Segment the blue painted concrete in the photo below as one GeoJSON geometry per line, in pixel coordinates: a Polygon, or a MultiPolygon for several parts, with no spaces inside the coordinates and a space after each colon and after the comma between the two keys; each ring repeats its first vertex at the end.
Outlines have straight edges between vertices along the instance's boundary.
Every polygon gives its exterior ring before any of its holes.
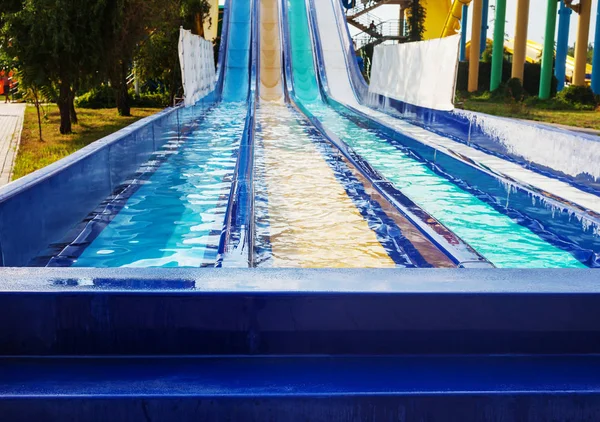
{"type": "Polygon", "coordinates": [[[142,164],[172,136],[178,132],[180,125],[190,117],[190,111],[184,112],[179,108],[165,110],[114,133],[43,169],[22,178],[0,189],[0,243],[2,252],[0,266],[24,266],[51,243],[59,240],[72,227],[79,222],[142,164]]]}
{"type": "Polygon", "coordinates": [[[66,268],[33,270],[3,269],[0,275],[0,355],[203,355],[280,354],[345,355],[557,353],[600,353],[600,291],[595,270],[568,271],[478,270],[239,270],[217,269],[180,270],[111,270],[66,268]],[[575,278],[578,284],[566,282],[575,278]]]}
{"type": "Polygon", "coordinates": [[[421,422],[425,421],[446,422],[522,422],[577,421],[595,422],[600,410],[600,401],[597,394],[521,393],[514,395],[491,394],[487,393],[467,394],[451,394],[395,395],[378,394],[366,395],[336,395],[312,397],[292,396],[256,396],[208,397],[184,395],[177,397],[138,397],[132,396],[88,398],[84,397],[76,399],[55,397],[44,400],[7,398],[0,402],[0,411],[12,422],[26,422],[46,420],[100,422],[137,422],[160,421],[171,422],[222,421],[351,422],[421,422]]]}

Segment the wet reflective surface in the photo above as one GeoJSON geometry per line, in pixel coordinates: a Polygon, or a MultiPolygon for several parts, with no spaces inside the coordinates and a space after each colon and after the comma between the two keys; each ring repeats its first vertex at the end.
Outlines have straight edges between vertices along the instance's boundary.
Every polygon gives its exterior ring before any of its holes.
{"type": "Polygon", "coordinates": [[[495,210],[489,205],[437,174],[423,163],[410,156],[409,151],[400,149],[393,145],[373,131],[361,128],[329,108],[319,103],[308,104],[309,109],[329,128],[364,158],[385,177],[392,182],[413,201],[468,243],[499,268],[558,268],[585,267],[571,254],[555,247],[509,217],[495,210]]]}
{"type": "Polygon", "coordinates": [[[73,265],[99,267],[155,267],[188,266],[195,267],[214,264],[236,160],[237,150],[242,134],[247,109],[244,103],[222,103],[208,113],[204,121],[190,133],[181,138],[178,148],[134,194],[111,222],[85,250],[73,265]]]}
{"type": "MultiPolygon", "coordinates": [[[[356,204],[349,196],[345,188],[351,188],[352,181],[342,173],[343,168],[330,165],[334,158],[331,150],[324,145],[319,145],[315,135],[310,135],[298,122],[295,115],[286,106],[266,103],[260,105],[257,115],[259,127],[255,140],[256,144],[255,160],[257,237],[258,265],[282,267],[392,267],[397,266],[382,244],[392,240],[385,232],[389,227],[383,227],[377,233],[371,229],[358,207],[369,208],[369,203],[356,204]]],[[[409,260],[403,257],[404,264],[412,266],[409,260]]]]}

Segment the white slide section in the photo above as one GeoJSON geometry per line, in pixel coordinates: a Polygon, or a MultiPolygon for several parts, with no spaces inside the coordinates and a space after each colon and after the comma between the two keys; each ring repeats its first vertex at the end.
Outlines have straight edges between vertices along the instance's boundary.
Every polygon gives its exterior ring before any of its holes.
{"type": "Polygon", "coordinates": [[[214,90],[216,78],[213,48],[212,42],[208,41],[201,37],[181,28],[180,33],[178,49],[186,107],[192,106],[209,93],[214,90]]]}
{"type": "Polygon", "coordinates": [[[345,52],[335,19],[335,13],[333,8],[338,6],[339,0],[317,0],[314,2],[316,14],[317,28],[319,32],[329,92],[330,96],[337,101],[355,108],[360,107],[351,84],[350,79],[349,70],[347,65],[345,52]]]}
{"type": "Polygon", "coordinates": [[[450,111],[454,109],[455,84],[457,73],[460,35],[455,35],[447,37],[417,42],[376,46],[374,50],[369,92],[378,94],[410,104],[435,110],[450,111]]]}
{"type": "Polygon", "coordinates": [[[585,192],[555,178],[547,177],[516,164],[439,135],[400,119],[359,104],[353,90],[344,52],[344,44],[349,45],[348,35],[339,33],[335,20],[334,7],[341,7],[338,0],[315,0],[316,19],[323,53],[324,66],[331,98],[364,114],[379,122],[438,150],[447,152],[458,157],[463,156],[483,166],[520,184],[551,193],[559,197],[593,211],[600,212],[600,198],[595,195],[585,192]]]}

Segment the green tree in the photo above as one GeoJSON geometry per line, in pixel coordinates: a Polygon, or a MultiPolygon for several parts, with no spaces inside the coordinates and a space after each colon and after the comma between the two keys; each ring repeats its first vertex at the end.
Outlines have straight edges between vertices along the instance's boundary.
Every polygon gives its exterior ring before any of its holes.
{"type": "Polygon", "coordinates": [[[174,85],[181,84],[177,52],[178,33],[180,25],[190,29],[199,34],[203,34],[203,24],[210,10],[210,3],[206,0],[172,0],[168,2],[153,0],[109,0],[108,15],[105,20],[105,48],[107,55],[107,75],[116,93],[116,101],[119,115],[130,116],[130,100],[128,92],[127,77],[132,69],[133,59],[137,56],[140,62],[139,73],[147,77],[158,76],[168,82],[171,92],[175,92],[174,85]]]}
{"type": "MultiPolygon", "coordinates": [[[[594,46],[590,43],[589,45],[588,43],[587,56],[586,61],[588,64],[592,64],[594,46]]],[[[568,56],[574,57],[575,55],[575,45],[568,47],[568,53],[567,51],[568,56]]]]}
{"type": "Polygon", "coordinates": [[[160,17],[151,34],[139,44],[139,48],[135,57],[136,67],[136,76],[146,80],[152,80],[161,83],[166,89],[169,94],[171,103],[182,88],[178,51],[179,28],[182,26],[198,34],[197,20],[199,15],[202,23],[207,20],[210,9],[209,1],[204,0],[174,0],[160,10],[160,17]]]}
{"type": "Polygon", "coordinates": [[[60,111],[60,133],[65,134],[71,133],[72,125],[74,90],[82,75],[96,69],[102,59],[101,38],[101,23],[107,0],[23,0],[20,10],[5,14],[3,18],[3,33],[7,43],[7,51],[10,56],[16,57],[22,78],[32,88],[49,90],[56,86],[58,93],[56,101],[60,111]]]}
{"type": "Polygon", "coordinates": [[[425,31],[425,26],[426,10],[424,6],[425,0],[413,0],[408,10],[407,16],[408,20],[409,32],[408,37],[409,41],[422,41],[425,31]]]}

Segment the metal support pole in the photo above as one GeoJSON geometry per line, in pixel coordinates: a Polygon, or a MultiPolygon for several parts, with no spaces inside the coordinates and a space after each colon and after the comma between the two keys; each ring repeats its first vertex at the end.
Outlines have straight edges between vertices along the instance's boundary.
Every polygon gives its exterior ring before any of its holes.
{"type": "Polygon", "coordinates": [[[551,94],[551,85],[553,73],[554,44],[557,10],[557,0],[548,0],[547,3],[546,24],[545,31],[544,44],[542,58],[541,73],[539,95],[539,99],[549,99],[551,94]]]}
{"type": "Polygon", "coordinates": [[[517,11],[515,32],[514,49],[511,77],[520,79],[523,83],[524,65],[526,60],[527,38],[527,31],[530,0],[517,0],[517,11]]]}
{"type": "Polygon", "coordinates": [[[504,52],[504,41],[506,12],[506,0],[497,0],[496,4],[494,30],[492,60],[490,87],[490,91],[494,91],[500,86],[502,79],[502,72],[504,52]]]}
{"type": "Polygon", "coordinates": [[[591,0],[580,0],[579,7],[579,16],[575,49],[575,64],[573,80],[573,84],[577,86],[585,86],[586,82],[586,74],[587,52],[589,35],[589,31],[591,11],[591,0]]]}
{"type": "Polygon", "coordinates": [[[559,19],[557,41],[556,52],[555,75],[558,82],[557,91],[561,91],[564,88],[566,76],[566,61],[568,50],[568,43],[570,24],[570,19],[572,11],[563,0],[561,3],[559,13],[559,19]]]}
{"type": "Polygon", "coordinates": [[[460,61],[466,61],[466,42],[467,36],[466,31],[467,33],[468,11],[468,5],[463,5],[462,8],[461,29],[460,50],[460,61]]]}
{"type": "Polygon", "coordinates": [[[591,86],[593,91],[596,95],[600,95],[600,1],[598,4],[596,15],[596,22],[594,42],[594,47],[592,67],[592,79],[591,86]]]}
{"type": "Polygon", "coordinates": [[[481,25],[480,44],[480,56],[485,51],[487,44],[488,18],[489,8],[489,0],[483,0],[482,9],[481,25]]]}
{"type": "Polygon", "coordinates": [[[469,56],[469,69],[468,92],[474,92],[478,90],[479,58],[480,60],[481,23],[483,0],[473,0],[473,12],[471,36],[471,42],[469,56]]]}

